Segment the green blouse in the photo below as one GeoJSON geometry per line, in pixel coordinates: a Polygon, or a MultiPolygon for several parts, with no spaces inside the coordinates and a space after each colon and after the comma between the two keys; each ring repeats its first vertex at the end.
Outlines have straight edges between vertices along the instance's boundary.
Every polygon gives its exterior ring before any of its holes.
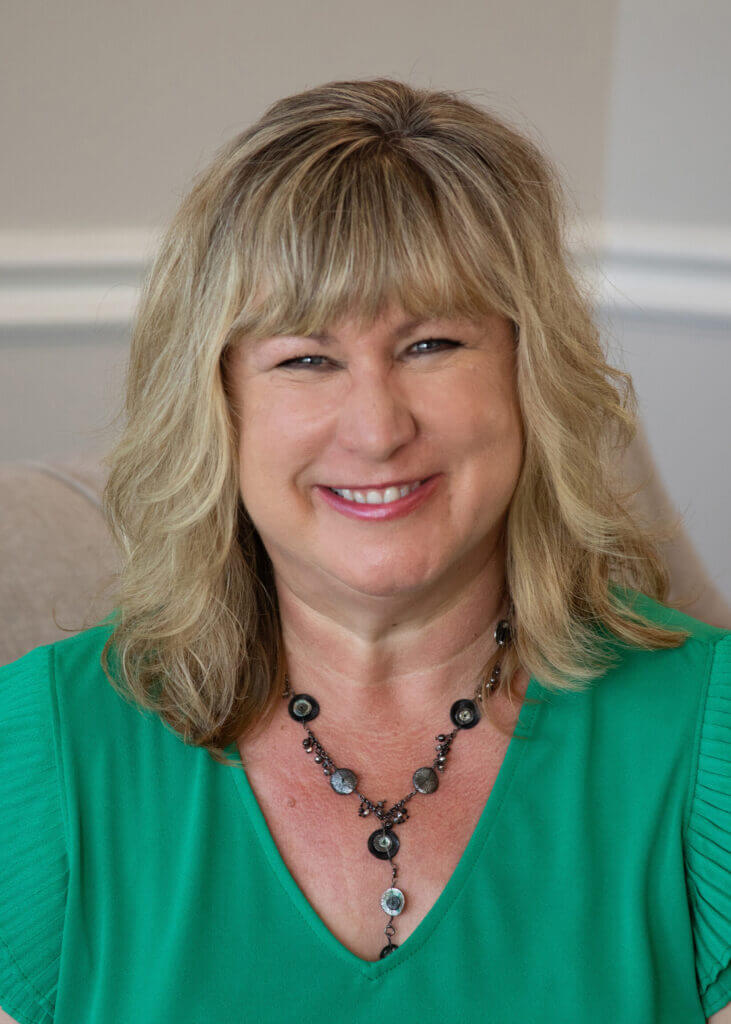
{"type": "MultiPolygon", "coordinates": [[[[339,943],[309,904],[280,856],[233,744],[227,749],[238,765],[220,766],[203,749],[187,746],[162,720],[120,697],[105,678],[98,659],[111,627],[108,621],[58,642],[36,648],[0,671],[0,1006],[22,1024],[261,1024],[507,1022],[546,1024],[696,1024],[731,1001],[731,631],[717,629],[632,592],[656,620],[690,629],[692,635],[680,648],[651,652],[620,647],[620,662],[582,693],[551,693],[533,678],[504,762],[467,847],[440,897],[417,929],[383,960],[364,961],[339,943]]],[[[337,843],[337,813],[328,827],[337,843]]]]}

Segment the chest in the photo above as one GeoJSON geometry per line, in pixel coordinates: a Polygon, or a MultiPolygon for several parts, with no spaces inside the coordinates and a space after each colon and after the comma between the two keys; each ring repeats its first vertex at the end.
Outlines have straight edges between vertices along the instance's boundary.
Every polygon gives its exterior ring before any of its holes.
{"type": "MultiPolygon", "coordinates": [[[[454,744],[446,772],[440,773],[437,791],[428,795],[419,793],[406,804],[409,819],[394,828],[401,846],[392,861],[376,858],[368,848],[368,836],[380,827],[374,813],[362,818],[358,813],[360,801],[356,794],[342,795],[335,793],[327,780],[301,751],[294,750],[294,757],[275,757],[260,740],[254,750],[246,749],[247,775],[274,842],[297,886],[328,929],[341,944],[364,960],[377,960],[387,938],[383,930],[391,920],[380,905],[381,894],[393,884],[405,894],[404,909],[392,919],[395,932],[391,942],[401,945],[435,906],[467,848],[503,764],[510,738],[484,723],[482,736],[472,735],[464,745],[454,744]]],[[[393,775],[380,786],[377,770],[364,778],[357,788],[374,802],[382,799],[388,808],[410,792],[413,769],[405,764],[400,775],[393,775]]]]}

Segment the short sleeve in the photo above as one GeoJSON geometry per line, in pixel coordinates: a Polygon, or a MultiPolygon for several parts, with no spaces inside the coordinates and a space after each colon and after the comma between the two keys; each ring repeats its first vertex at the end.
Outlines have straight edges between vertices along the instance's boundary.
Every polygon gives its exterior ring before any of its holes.
{"type": "Polygon", "coordinates": [[[67,887],[68,869],[61,792],[56,753],[53,689],[53,644],[34,649],[19,659],[0,668],[0,914],[0,1007],[21,1024],[49,1024],[53,1020],[67,887]]]}
{"type": "Polygon", "coordinates": [[[695,951],[697,977],[701,1002],[707,1018],[731,1002],[731,632],[710,645],[710,664],[700,726],[695,774],[687,828],[685,860],[695,951]]]}

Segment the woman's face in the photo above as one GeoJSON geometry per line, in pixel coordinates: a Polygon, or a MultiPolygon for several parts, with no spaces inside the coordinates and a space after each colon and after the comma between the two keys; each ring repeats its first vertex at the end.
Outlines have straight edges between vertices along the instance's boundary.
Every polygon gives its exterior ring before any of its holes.
{"type": "Polygon", "coordinates": [[[272,561],[276,579],[302,595],[318,591],[337,597],[412,594],[471,574],[494,558],[522,463],[522,426],[514,372],[514,340],[511,322],[495,315],[478,323],[442,320],[409,327],[401,311],[392,309],[383,319],[365,329],[350,319],[332,327],[330,340],[278,336],[255,342],[243,338],[235,351],[227,378],[238,417],[241,495],[272,561]],[[401,498],[401,488],[425,481],[412,493],[401,498]],[[329,488],[345,489],[348,493],[338,498],[329,488]]]}

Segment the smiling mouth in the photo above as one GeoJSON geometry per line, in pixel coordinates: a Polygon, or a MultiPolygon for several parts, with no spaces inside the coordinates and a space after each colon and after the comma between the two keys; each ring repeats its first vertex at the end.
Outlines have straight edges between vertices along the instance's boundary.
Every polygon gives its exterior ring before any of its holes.
{"type": "Polygon", "coordinates": [[[328,487],[327,489],[347,500],[360,504],[388,504],[404,497],[416,490],[429,478],[425,478],[402,486],[392,485],[382,489],[368,488],[340,488],[328,487]]]}

